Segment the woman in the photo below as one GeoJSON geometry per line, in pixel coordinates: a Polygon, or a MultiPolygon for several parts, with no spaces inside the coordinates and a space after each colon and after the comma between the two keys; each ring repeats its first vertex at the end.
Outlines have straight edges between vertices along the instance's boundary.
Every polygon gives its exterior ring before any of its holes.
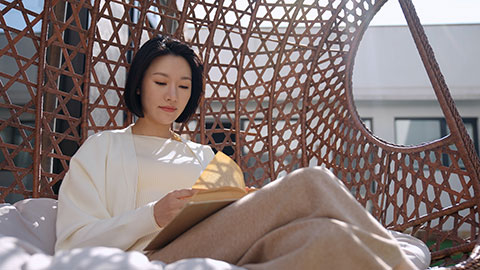
{"type": "MultiPolygon", "coordinates": [[[[172,122],[186,122],[195,111],[203,93],[202,62],[187,45],[169,38],[157,37],[144,44],[135,57],[130,68],[124,94],[125,103],[130,111],[140,118],[126,129],[101,132],[88,138],[71,160],[70,168],[63,181],[59,194],[56,250],[90,246],[107,246],[141,251],[148,243],[180,210],[196,192],[190,188],[214,155],[210,147],[182,139],[170,130],[172,122]]],[[[148,258],[170,262],[184,258],[209,257],[254,269],[416,269],[400,249],[394,238],[361,206],[329,171],[318,168],[298,170],[267,185],[258,191],[248,195],[200,223],[160,250],[147,253],[148,258]]]]}

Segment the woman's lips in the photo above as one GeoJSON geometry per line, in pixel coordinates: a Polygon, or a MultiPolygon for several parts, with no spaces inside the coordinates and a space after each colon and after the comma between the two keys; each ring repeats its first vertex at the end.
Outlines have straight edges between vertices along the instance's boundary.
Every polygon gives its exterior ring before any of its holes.
{"type": "Polygon", "coordinates": [[[176,111],[176,108],[175,107],[163,106],[159,106],[159,108],[167,112],[172,112],[176,111]]]}

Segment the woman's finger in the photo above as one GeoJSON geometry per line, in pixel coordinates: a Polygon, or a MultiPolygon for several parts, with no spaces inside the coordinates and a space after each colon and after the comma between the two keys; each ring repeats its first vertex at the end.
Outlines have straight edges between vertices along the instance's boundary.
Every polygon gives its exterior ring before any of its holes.
{"type": "Polygon", "coordinates": [[[191,197],[195,195],[198,191],[190,189],[183,189],[179,190],[175,190],[174,194],[175,198],[180,199],[190,198],[191,197]]]}

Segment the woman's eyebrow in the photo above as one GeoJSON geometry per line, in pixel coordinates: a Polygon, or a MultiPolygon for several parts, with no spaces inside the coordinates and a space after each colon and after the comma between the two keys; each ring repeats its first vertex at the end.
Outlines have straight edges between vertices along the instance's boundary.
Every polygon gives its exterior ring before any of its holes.
{"type": "Polygon", "coordinates": [[[160,72],[155,72],[151,75],[161,75],[167,77],[169,77],[166,73],[160,72]]]}
{"type": "MultiPolygon", "coordinates": [[[[151,75],[161,75],[167,77],[168,77],[170,76],[165,73],[161,72],[155,72],[151,75]]],[[[191,80],[191,77],[185,76],[181,77],[182,80],[191,80]]]]}

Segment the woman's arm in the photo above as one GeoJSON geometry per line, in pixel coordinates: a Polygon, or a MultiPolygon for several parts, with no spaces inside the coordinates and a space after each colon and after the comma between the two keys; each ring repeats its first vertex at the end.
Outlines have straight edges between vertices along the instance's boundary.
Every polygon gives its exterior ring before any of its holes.
{"type": "Polygon", "coordinates": [[[181,210],[189,200],[193,196],[199,191],[191,189],[181,189],[179,190],[175,190],[170,192],[161,199],[155,203],[154,208],[154,217],[157,224],[161,227],[165,227],[181,210]]]}
{"type": "Polygon", "coordinates": [[[108,211],[108,206],[106,172],[108,150],[110,146],[110,141],[107,135],[101,134],[89,138],[70,161],[70,168],[63,181],[59,192],[58,209],[56,229],[57,239],[55,250],[68,249],[90,246],[104,246],[115,247],[125,250],[134,244],[139,238],[156,231],[160,229],[154,218],[154,208],[155,202],[146,205],[134,210],[127,211],[122,214],[114,216],[108,211]]]}

